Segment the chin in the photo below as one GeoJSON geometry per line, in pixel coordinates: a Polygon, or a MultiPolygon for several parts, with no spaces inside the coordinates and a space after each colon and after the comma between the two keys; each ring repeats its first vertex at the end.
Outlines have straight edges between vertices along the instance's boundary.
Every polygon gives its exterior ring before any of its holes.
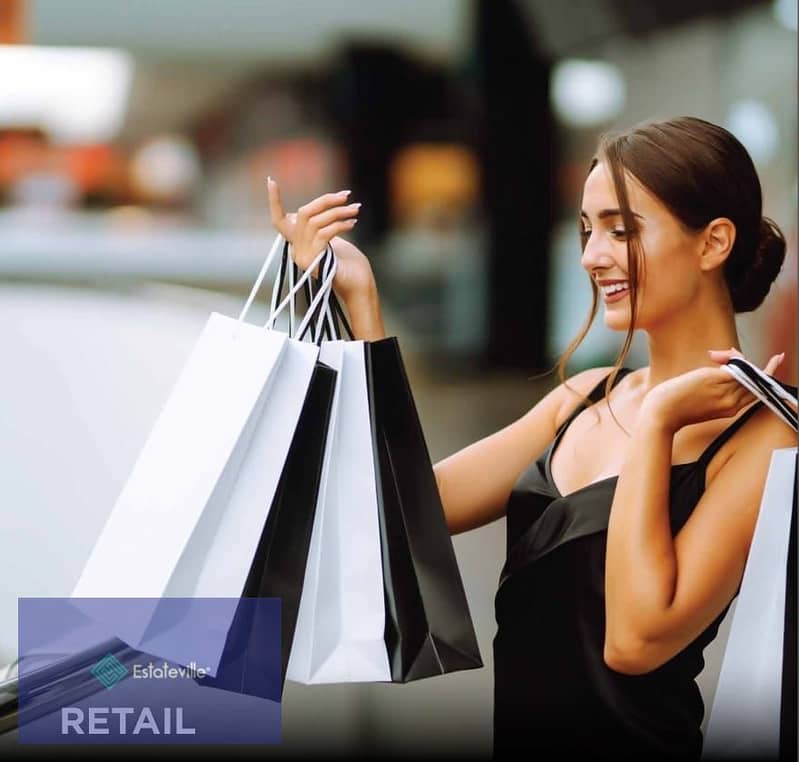
{"type": "Polygon", "coordinates": [[[630,322],[629,315],[626,314],[622,315],[609,315],[606,313],[604,317],[604,325],[610,330],[621,332],[626,332],[629,328],[630,322]]]}

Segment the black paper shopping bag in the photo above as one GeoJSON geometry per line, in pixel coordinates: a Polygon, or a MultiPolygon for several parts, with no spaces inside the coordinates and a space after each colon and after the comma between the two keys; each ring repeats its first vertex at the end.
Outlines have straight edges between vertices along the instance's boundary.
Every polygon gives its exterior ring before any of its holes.
{"type": "Polygon", "coordinates": [[[290,649],[296,624],[317,500],[336,378],[335,371],[322,363],[317,362],[275,495],[265,523],[241,598],[279,598],[281,602],[281,664],[278,695],[273,694],[274,681],[265,678],[271,667],[271,660],[262,645],[266,634],[259,627],[258,617],[252,615],[258,610],[248,606],[238,606],[216,677],[204,677],[197,679],[201,684],[277,700],[282,693],[290,649]]]}
{"type": "Polygon", "coordinates": [[[428,451],[396,338],[364,343],[377,488],[386,612],[385,637],[393,682],[403,682],[450,672],[481,667],[482,663],[464,589],[442,507],[428,451]]]}

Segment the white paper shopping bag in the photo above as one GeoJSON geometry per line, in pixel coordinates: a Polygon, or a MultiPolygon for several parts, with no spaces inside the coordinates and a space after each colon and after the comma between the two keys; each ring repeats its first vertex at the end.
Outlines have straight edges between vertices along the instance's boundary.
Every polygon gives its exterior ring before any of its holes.
{"type": "Polygon", "coordinates": [[[211,501],[201,516],[163,593],[165,598],[187,598],[180,623],[189,632],[203,632],[202,643],[185,643],[174,635],[174,602],[169,602],[162,617],[156,613],[137,645],[143,650],[183,664],[202,659],[204,667],[215,676],[237,605],[245,585],[258,542],[268,517],[317,360],[318,349],[315,345],[288,339],[281,359],[263,405],[250,424],[253,430],[246,448],[242,447],[236,454],[238,463],[224,475],[232,481],[230,485],[219,484],[217,490],[220,499],[211,501]],[[214,621],[207,621],[207,606],[191,604],[192,598],[221,598],[214,621]]]}
{"type": "Polygon", "coordinates": [[[391,681],[391,675],[385,641],[385,608],[380,536],[363,341],[332,341],[322,343],[320,359],[338,371],[338,382],[329,432],[326,471],[320,493],[296,629],[287,671],[287,679],[303,683],[318,683],[391,681]]]}
{"type": "Polygon", "coordinates": [[[210,504],[222,505],[227,498],[256,419],[265,400],[288,337],[284,334],[243,323],[215,312],[210,317],[152,429],[73,590],[72,597],[157,597],[163,595],[200,517],[210,504]]]}
{"type": "Polygon", "coordinates": [[[731,625],[703,745],[703,759],[778,759],[779,755],[786,591],[786,573],[795,483],[797,448],[783,448],[773,452],[756,525],[731,625]]]}
{"type": "MultiPolygon", "coordinates": [[[[188,642],[184,651],[173,631],[179,622],[192,627],[193,605],[161,607],[165,616],[158,617],[159,598],[225,597],[231,599],[213,623],[202,622],[204,667],[214,674],[235,609],[278,482],[318,354],[318,347],[291,339],[285,333],[242,322],[282,239],[278,238],[262,268],[239,320],[214,313],[210,318],[161,413],[73,591],[72,598],[150,598],[150,612],[139,604],[129,622],[116,617],[112,625],[116,635],[132,646],[184,663],[197,655],[188,642]]],[[[290,294],[270,315],[270,324],[292,298],[290,294]]]]}

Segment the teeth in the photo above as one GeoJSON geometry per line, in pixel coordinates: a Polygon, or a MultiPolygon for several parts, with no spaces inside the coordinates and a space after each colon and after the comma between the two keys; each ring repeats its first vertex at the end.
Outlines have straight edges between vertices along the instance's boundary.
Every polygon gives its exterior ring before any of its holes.
{"type": "Polygon", "coordinates": [[[628,288],[628,282],[624,282],[601,287],[603,292],[606,296],[628,288]]]}

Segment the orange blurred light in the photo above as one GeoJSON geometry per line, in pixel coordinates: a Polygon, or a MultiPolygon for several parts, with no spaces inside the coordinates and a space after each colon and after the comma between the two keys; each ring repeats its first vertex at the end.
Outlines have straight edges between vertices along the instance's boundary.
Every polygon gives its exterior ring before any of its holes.
{"type": "Polygon", "coordinates": [[[0,44],[23,44],[26,40],[26,13],[27,9],[25,0],[0,0],[0,44]]]}
{"type": "Polygon", "coordinates": [[[403,147],[395,156],[390,169],[390,186],[392,215],[400,225],[432,208],[445,209],[452,214],[463,213],[475,204],[479,191],[480,175],[477,161],[472,151],[466,147],[452,144],[418,143],[403,147]]]}

